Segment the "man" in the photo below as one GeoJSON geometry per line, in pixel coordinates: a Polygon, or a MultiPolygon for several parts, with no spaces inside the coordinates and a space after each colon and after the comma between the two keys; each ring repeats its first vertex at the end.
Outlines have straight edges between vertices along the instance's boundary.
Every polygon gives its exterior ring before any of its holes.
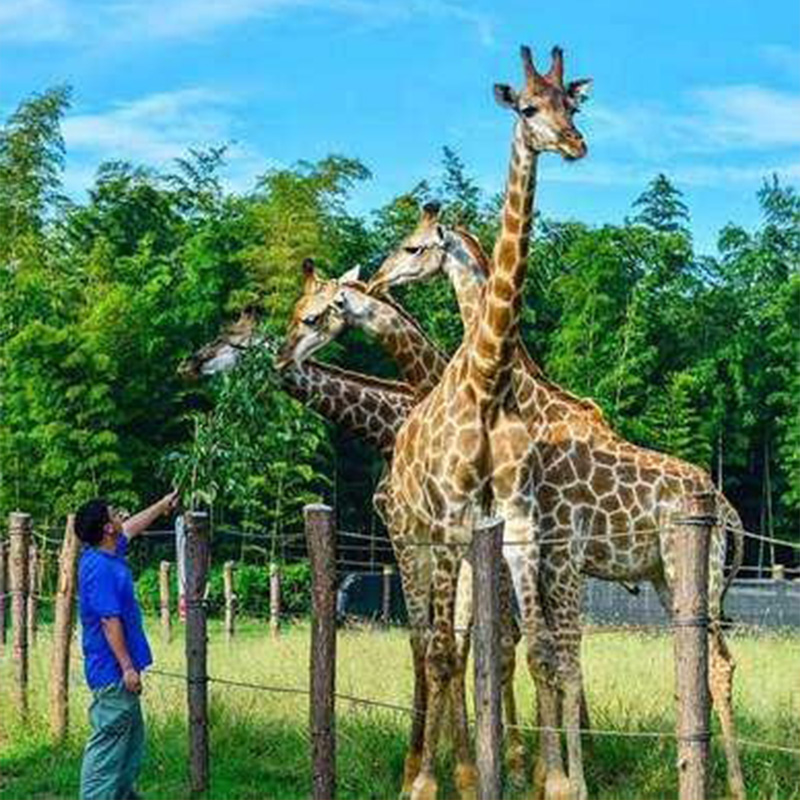
{"type": "Polygon", "coordinates": [[[137,800],[134,784],[140,770],[144,748],[144,726],[139,697],[142,689],[141,672],[152,663],[152,655],[143,628],[141,611],[135,597],[133,579],[126,558],[128,542],[147,529],[154,520],[177,506],[178,497],[175,491],[127,520],[104,500],[94,499],[80,508],[75,517],[75,531],[85,546],[80,558],[79,573],[79,594],[83,655],[87,682],[93,694],[89,714],[92,733],[86,746],[82,763],[80,800],[137,800]]]}

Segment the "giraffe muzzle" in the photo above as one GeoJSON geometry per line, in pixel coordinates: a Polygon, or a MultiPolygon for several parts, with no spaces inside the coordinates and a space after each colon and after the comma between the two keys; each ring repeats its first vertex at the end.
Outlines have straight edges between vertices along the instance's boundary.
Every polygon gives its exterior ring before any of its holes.
{"type": "Polygon", "coordinates": [[[561,151],[564,158],[569,161],[573,161],[578,160],[586,156],[588,148],[584,138],[579,133],[563,137],[561,144],[561,151]]]}

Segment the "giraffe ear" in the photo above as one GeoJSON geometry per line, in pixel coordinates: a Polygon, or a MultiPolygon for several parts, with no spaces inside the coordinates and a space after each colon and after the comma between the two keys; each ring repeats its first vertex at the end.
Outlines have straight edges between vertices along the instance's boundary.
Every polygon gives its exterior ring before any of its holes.
{"type": "Polygon", "coordinates": [[[304,292],[308,293],[313,289],[316,283],[315,262],[310,258],[305,258],[302,264],[303,282],[304,280],[303,286],[304,292]]]}
{"type": "Polygon", "coordinates": [[[575,104],[579,105],[587,99],[593,82],[591,78],[572,81],[567,85],[566,93],[575,104]]]}
{"type": "Polygon", "coordinates": [[[355,283],[359,281],[360,277],[361,265],[356,265],[341,276],[338,280],[339,284],[355,283]]]}
{"type": "Polygon", "coordinates": [[[494,96],[497,103],[502,107],[516,109],[518,101],[518,93],[513,90],[508,84],[494,84],[494,96]]]}
{"type": "Polygon", "coordinates": [[[441,204],[437,201],[429,201],[424,204],[422,210],[422,220],[429,223],[437,222],[441,211],[441,204]]]}

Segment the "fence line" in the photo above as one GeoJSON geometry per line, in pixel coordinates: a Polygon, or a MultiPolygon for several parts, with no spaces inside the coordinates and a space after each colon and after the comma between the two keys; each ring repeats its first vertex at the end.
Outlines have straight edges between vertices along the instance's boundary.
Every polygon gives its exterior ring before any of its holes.
{"type": "MultiPolygon", "coordinates": [[[[268,693],[310,696],[310,690],[306,688],[271,685],[209,675],[206,682],[233,688],[240,688],[268,693]]],[[[677,736],[674,731],[640,731],[621,729],[579,728],[579,733],[591,736],[629,738],[640,738],[676,740],[677,736]]],[[[378,708],[414,716],[420,714],[414,708],[405,705],[337,692],[334,698],[355,705],[378,708]]],[[[800,749],[765,741],[746,738],[738,738],[734,740],[743,746],[775,751],[800,756],[800,749]]],[[[504,728],[517,730],[521,732],[536,733],[547,732],[566,733],[566,727],[541,726],[504,723],[504,728]]],[[[187,674],[152,668],[148,668],[144,674],[165,677],[186,682],[187,674]]],[[[470,725],[474,725],[474,720],[469,718],[470,725]]]]}

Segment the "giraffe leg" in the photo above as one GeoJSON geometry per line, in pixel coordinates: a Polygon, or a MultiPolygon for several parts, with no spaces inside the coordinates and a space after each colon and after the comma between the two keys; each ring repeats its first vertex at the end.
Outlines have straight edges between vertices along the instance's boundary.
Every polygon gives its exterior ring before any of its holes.
{"type": "MultiPolygon", "coordinates": [[[[545,566],[544,573],[548,603],[552,606],[551,610],[558,647],[560,686],[563,692],[562,699],[563,724],[566,734],[569,779],[572,800],[587,800],[587,790],[584,773],[581,734],[581,702],[583,695],[583,686],[580,656],[581,640],[580,612],[581,600],[581,580],[578,562],[570,555],[563,561],[568,566],[560,571],[545,566]]],[[[568,531],[556,531],[556,538],[566,538],[568,531]]]]}
{"type": "Polygon", "coordinates": [[[580,727],[582,688],[579,647],[580,647],[580,631],[571,633],[575,640],[573,644],[562,641],[561,679],[563,687],[563,726],[565,730],[567,749],[569,780],[572,800],[587,800],[588,794],[584,774],[582,744],[580,727]]]}
{"type": "Polygon", "coordinates": [[[746,792],[738,749],[735,739],[735,732],[732,703],[733,677],[735,669],[735,664],[719,627],[719,623],[714,623],[710,632],[710,690],[714,706],[721,725],[726,756],[728,782],[731,795],[735,800],[745,800],[746,792]]]}
{"type": "Polygon", "coordinates": [[[460,557],[448,547],[432,547],[432,554],[434,562],[433,583],[433,631],[429,640],[426,658],[426,668],[428,692],[423,748],[420,770],[412,785],[411,800],[436,800],[438,787],[434,774],[435,763],[443,717],[451,691],[451,684],[456,671],[456,652],[453,628],[457,575],[460,557]]]}
{"type": "Polygon", "coordinates": [[[420,769],[424,737],[427,701],[427,679],[425,663],[426,657],[426,636],[422,634],[412,632],[411,643],[414,672],[414,694],[412,723],[409,746],[404,762],[403,781],[400,798],[410,798],[412,785],[420,769]]]}
{"type": "Polygon", "coordinates": [[[516,665],[516,648],[521,638],[521,632],[514,616],[513,601],[513,586],[507,560],[502,559],[500,592],[501,596],[501,645],[503,700],[505,721],[506,757],[506,767],[510,782],[517,787],[524,785],[524,751],[517,713],[516,697],[514,687],[514,677],[516,665]]]}
{"type": "Polygon", "coordinates": [[[580,726],[585,742],[585,749],[590,756],[594,753],[593,742],[591,735],[591,720],[585,688],[582,684],[581,690],[580,709],[580,726]]]}
{"type": "Polygon", "coordinates": [[[539,742],[540,750],[533,777],[535,797],[541,785],[545,800],[566,800],[569,796],[569,785],[564,771],[558,732],[557,666],[555,642],[546,621],[539,591],[539,546],[532,510],[517,502],[510,502],[497,510],[506,520],[504,532],[504,553],[509,565],[522,618],[522,631],[526,641],[526,654],[529,671],[535,683],[540,731],[539,742]]]}
{"type": "Polygon", "coordinates": [[[427,702],[426,652],[427,648],[430,600],[428,588],[430,579],[428,562],[413,548],[404,548],[399,542],[394,542],[396,557],[401,576],[409,619],[410,639],[414,677],[413,712],[409,744],[404,763],[401,798],[409,798],[413,783],[420,769],[423,748],[427,702]]]}
{"type": "Polygon", "coordinates": [[[454,628],[456,648],[456,670],[451,683],[452,715],[452,733],[455,761],[454,781],[461,800],[471,800],[476,797],[478,779],[477,770],[470,751],[469,732],[466,698],[466,671],[469,652],[473,608],[472,569],[467,559],[463,559],[460,564],[454,615],[454,628]]]}

